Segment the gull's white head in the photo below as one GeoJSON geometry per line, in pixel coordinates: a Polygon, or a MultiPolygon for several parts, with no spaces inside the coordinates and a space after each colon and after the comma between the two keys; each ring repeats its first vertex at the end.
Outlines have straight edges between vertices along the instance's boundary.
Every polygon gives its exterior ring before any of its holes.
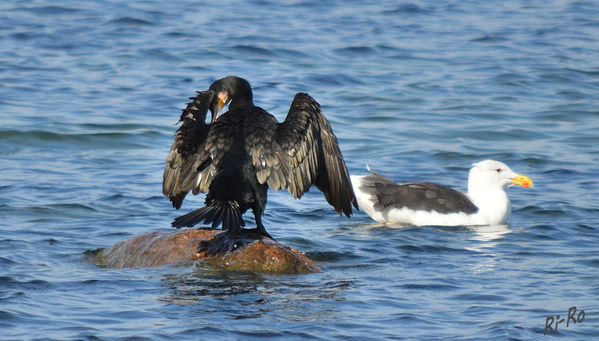
{"type": "Polygon", "coordinates": [[[511,186],[516,185],[528,188],[534,186],[532,181],[529,177],[513,172],[508,166],[501,162],[493,160],[485,160],[473,164],[469,174],[468,186],[469,191],[474,188],[481,190],[501,189],[504,190],[511,186]]]}

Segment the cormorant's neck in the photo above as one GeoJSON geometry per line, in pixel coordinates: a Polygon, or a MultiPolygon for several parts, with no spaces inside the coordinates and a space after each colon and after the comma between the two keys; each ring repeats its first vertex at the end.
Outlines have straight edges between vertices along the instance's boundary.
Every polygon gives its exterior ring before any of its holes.
{"type": "Polygon", "coordinates": [[[236,93],[232,99],[229,105],[229,110],[251,106],[254,106],[253,100],[251,92],[251,88],[249,91],[249,95],[247,94],[241,94],[236,93]]]}

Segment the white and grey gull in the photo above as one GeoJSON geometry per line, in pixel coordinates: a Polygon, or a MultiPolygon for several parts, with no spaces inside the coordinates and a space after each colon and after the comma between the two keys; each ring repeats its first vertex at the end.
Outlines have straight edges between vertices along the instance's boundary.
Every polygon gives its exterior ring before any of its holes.
{"type": "Polygon", "coordinates": [[[371,217],[379,223],[415,226],[501,225],[506,223],[511,213],[511,204],[506,191],[508,187],[516,185],[528,188],[533,186],[533,182],[529,177],[516,173],[503,163],[495,160],[485,160],[473,164],[468,177],[468,193],[462,193],[449,187],[427,182],[414,182],[398,184],[389,178],[371,170],[371,174],[363,175],[352,175],[351,180],[360,207],[371,217]]]}

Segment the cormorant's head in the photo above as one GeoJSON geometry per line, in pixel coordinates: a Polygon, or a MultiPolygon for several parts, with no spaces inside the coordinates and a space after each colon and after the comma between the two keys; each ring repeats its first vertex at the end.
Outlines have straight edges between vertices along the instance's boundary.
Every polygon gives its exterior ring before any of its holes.
{"type": "Polygon", "coordinates": [[[215,93],[215,98],[210,107],[212,114],[212,118],[211,122],[214,122],[218,117],[224,106],[230,103],[229,108],[231,109],[238,107],[253,105],[253,94],[249,82],[242,78],[235,76],[229,76],[216,81],[210,86],[209,90],[215,93]]]}

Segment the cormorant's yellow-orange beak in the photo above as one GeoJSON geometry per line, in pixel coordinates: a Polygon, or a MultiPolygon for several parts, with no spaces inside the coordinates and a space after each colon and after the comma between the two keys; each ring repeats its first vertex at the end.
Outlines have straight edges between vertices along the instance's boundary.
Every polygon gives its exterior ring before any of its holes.
{"type": "Polygon", "coordinates": [[[521,186],[525,188],[531,188],[533,187],[533,183],[531,179],[525,175],[517,174],[516,176],[510,179],[511,180],[513,185],[517,185],[521,186]]]}
{"type": "Polygon", "coordinates": [[[218,117],[222,111],[223,107],[227,104],[229,97],[227,93],[228,92],[222,91],[217,94],[217,100],[215,104],[211,109],[212,115],[211,123],[213,123],[218,117]]]}

